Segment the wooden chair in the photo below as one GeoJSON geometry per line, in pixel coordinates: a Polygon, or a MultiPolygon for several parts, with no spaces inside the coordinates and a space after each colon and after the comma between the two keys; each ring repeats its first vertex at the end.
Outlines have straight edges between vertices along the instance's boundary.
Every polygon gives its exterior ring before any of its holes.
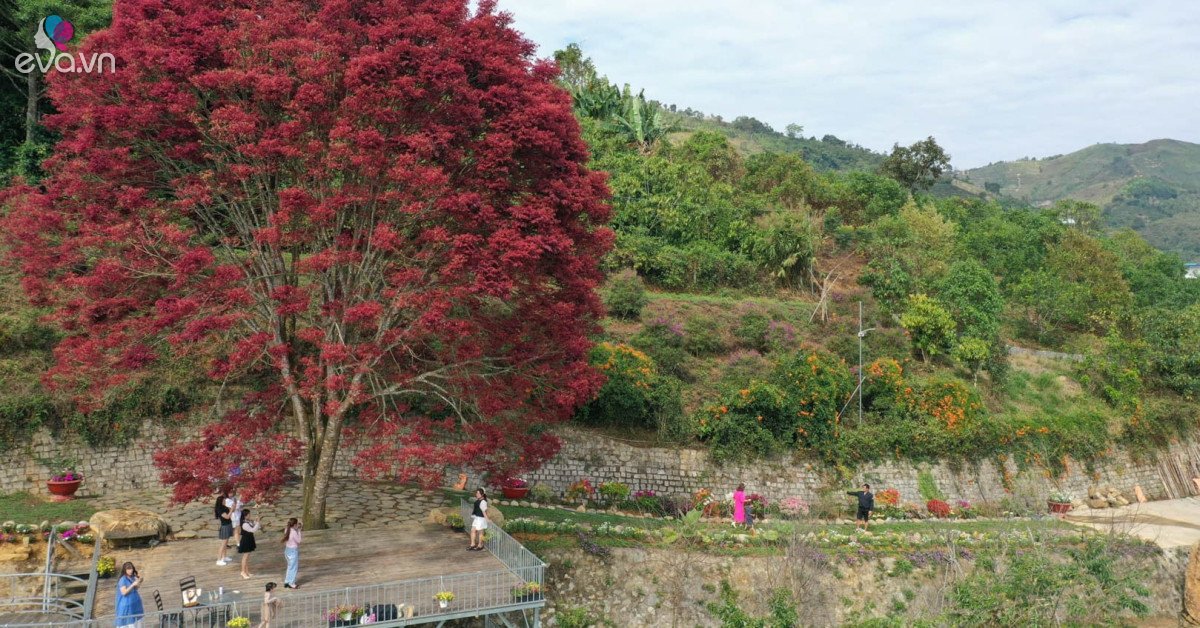
{"type": "Polygon", "coordinates": [[[201,600],[200,595],[201,591],[196,585],[195,576],[189,576],[180,580],[180,589],[182,600],[182,607],[189,608],[199,605],[201,600]]]}
{"type": "Polygon", "coordinates": [[[157,610],[159,614],[159,628],[182,628],[184,624],[182,612],[164,612],[164,608],[161,595],[159,590],[154,590],[153,596],[157,610]]]}

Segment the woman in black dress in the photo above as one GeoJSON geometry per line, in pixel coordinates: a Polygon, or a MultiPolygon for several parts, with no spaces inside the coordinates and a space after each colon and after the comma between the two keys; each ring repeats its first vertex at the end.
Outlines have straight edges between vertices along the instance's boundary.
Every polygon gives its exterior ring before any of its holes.
{"type": "Polygon", "coordinates": [[[242,509],[240,518],[241,526],[241,535],[238,544],[237,551],[242,556],[241,561],[241,578],[248,579],[254,575],[248,572],[248,561],[250,553],[256,550],[255,533],[260,530],[260,525],[259,521],[249,519],[250,509],[242,509]]]}

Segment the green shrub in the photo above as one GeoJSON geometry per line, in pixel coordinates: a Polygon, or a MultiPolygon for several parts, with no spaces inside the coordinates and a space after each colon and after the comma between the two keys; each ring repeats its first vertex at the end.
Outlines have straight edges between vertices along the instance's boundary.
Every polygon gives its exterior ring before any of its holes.
{"type": "Polygon", "coordinates": [[[0,453],[21,444],[28,443],[31,436],[38,428],[58,417],[58,411],[50,399],[42,395],[33,395],[29,396],[0,396],[0,453]]]}
{"type": "Polygon", "coordinates": [[[700,356],[713,355],[723,353],[726,348],[721,332],[721,325],[712,317],[701,315],[689,317],[684,326],[684,348],[693,355],[700,356]]]}
{"type": "Polygon", "coordinates": [[[678,380],[660,375],[654,362],[644,353],[627,345],[604,342],[594,346],[589,361],[608,378],[596,397],[580,409],[575,417],[581,422],[593,425],[603,425],[647,429],[676,436],[683,430],[682,406],[679,397],[678,380]]]}
{"type": "Polygon", "coordinates": [[[799,618],[794,598],[789,590],[781,588],[772,591],[769,603],[770,615],[765,618],[754,617],[741,608],[738,594],[726,580],[722,580],[720,585],[719,602],[709,602],[706,606],[707,610],[720,621],[723,628],[794,628],[800,625],[799,618]]]}
{"type": "Polygon", "coordinates": [[[605,624],[603,617],[592,614],[586,607],[569,607],[563,606],[556,608],[555,618],[559,627],[564,628],[591,628],[594,626],[605,624]]]}
{"type": "Polygon", "coordinates": [[[1150,575],[1146,559],[1126,558],[1120,548],[1111,547],[1122,542],[1095,535],[1088,537],[1080,548],[1070,549],[1066,562],[1035,546],[1031,549],[1011,550],[1003,557],[1004,569],[991,560],[979,560],[970,576],[955,585],[951,597],[951,607],[945,619],[949,624],[959,626],[1058,626],[1065,617],[1076,625],[1106,625],[1126,613],[1143,618],[1150,612],[1146,602],[1150,591],[1142,584],[1150,575]]]}
{"type": "Polygon", "coordinates": [[[918,490],[923,500],[928,501],[944,501],[946,498],[945,494],[939,488],[931,471],[927,470],[921,470],[918,474],[918,490]]]}
{"type": "Polygon", "coordinates": [[[687,365],[689,355],[684,348],[684,333],[683,326],[666,318],[658,318],[644,326],[630,341],[632,345],[650,355],[661,371],[684,381],[692,381],[693,377],[687,365]]]}
{"type": "Polygon", "coordinates": [[[8,354],[24,351],[34,350],[47,351],[53,348],[58,340],[58,334],[51,328],[38,323],[36,312],[32,310],[21,310],[14,312],[0,313],[0,354],[8,354]]]}
{"type": "Polygon", "coordinates": [[[755,350],[737,350],[725,357],[721,364],[721,374],[716,386],[718,390],[737,389],[745,385],[745,383],[755,379],[768,379],[772,368],[771,362],[755,350]]]}
{"type": "Polygon", "coordinates": [[[744,310],[739,319],[738,325],[734,329],[733,334],[739,347],[759,351],[765,351],[769,350],[768,341],[768,333],[772,320],[769,314],[761,308],[751,308],[744,310]]]}
{"type": "Polygon", "coordinates": [[[913,345],[919,352],[922,359],[927,363],[932,357],[948,353],[952,347],[955,336],[956,325],[949,312],[937,301],[923,294],[909,296],[904,312],[900,318],[901,325],[910,333],[913,345]]]}
{"type": "Polygon", "coordinates": [[[639,318],[642,310],[648,302],[646,291],[643,280],[632,270],[625,270],[610,279],[607,288],[605,303],[610,314],[619,318],[634,319],[639,318]]]}
{"type": "Polygon", "coordinates": [[[712,458],[719,462],[739,462],[771,457],[780,451],[779,442],[774,437],[754,416],[741,413],[730,413],[727,406],[712,406],[702,411],[698,420],[700,438],[708,444],[712,458]]]}
{"type": "Polygon", "coordinates": [[[602,482],[598,488],[598,492],[601,498],[610,504],[616,504],[627,500],[631,492],[630,487],[624,483],[618,482],[602,482]]]}
{"type": "Polygon", "coordinates": [[[538,483],[533,486],[530,491],[530,496],[532,500],[541,504],[548,504],[557,501],[558,495],[552,488],[542,483],[538,483]]]}

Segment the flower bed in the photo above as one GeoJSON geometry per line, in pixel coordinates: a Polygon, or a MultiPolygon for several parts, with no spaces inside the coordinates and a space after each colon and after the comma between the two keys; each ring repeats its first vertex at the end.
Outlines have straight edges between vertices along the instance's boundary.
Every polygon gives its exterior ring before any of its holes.
{"type": "Polygon", "coordinates": [[[51,525],[48,521],[37,525],[10,521],[0,522],[0,543],[29,543],[47,540],[52,530],[58,533],[61,541],[73,541],[85,544],[90,544],[94,542],[94,537],[87,522],[70,523],[66,522],[51,525]]]}

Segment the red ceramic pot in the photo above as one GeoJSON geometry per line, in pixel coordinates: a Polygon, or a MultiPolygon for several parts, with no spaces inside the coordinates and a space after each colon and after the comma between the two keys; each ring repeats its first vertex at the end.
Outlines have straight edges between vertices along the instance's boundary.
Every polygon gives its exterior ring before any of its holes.
{"type": "Polygon", "coordinates": [[[1058,514],[1064,514],[1068,512],[1072,509],[1072,503],[1065,503],[1048,501],[1048,505],[1051,513],[1058,514]]]}
{"type": "Polygon", "coordinates": [[[84,479],[81,477],[75,480],[58,482],[54,481],[47,481],[47,487],[52,496],[51,501],[66,501],[71,500],[84,479]]]}
{"type": "Polygon", "coordinates": [[[529,493],[530,489],[529,487],[502,487],[502,493],[506,499],[522,499],[529,493]]]}

